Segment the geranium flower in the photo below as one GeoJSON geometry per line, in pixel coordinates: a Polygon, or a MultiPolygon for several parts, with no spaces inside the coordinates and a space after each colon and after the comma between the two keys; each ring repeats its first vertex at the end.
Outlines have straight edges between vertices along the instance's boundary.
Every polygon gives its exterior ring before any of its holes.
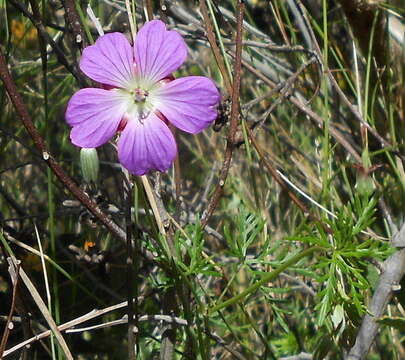
{"type": "Polygon", "coordinates": [[[133,48],[122,33],[112,33],[99,37],[95,44],[84,49],[80,63],[80,69],[90,78],[102,84],[104,88],[84,88],[75,93],[69,101],[66,112],[66,120],[72,128],[70,137],[73,144],[80,147],[91,148],[101,146],[110,140],[118,131],[122,131],[118,141],[118,157],[121,164],[133,174],[142,175],[152,170],[166,171],[172,163],[177,153],[177,146],[172,133],[168,127],[168,122],[187,133],[197,134],[211,124],[217,116],[216,106],[220,98],[217,88],[210,79],[200,76],[191,76],[175,79],[172,75],[183,63],[187,56],[186,44],[179,33],[175,31],[168,31],[163,21],[153,20],[145,24],[136,36],[133,48]]]}

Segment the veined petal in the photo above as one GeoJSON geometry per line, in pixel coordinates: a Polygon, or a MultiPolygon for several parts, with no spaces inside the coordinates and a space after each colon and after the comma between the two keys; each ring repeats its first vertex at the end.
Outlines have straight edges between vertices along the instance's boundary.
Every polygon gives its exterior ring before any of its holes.
{"type": "Polygon", "coordinates": [[[216,119],[217,115],[216,107],[220,100],[220,94],[214,83],[210,79],[200,76],[190,76],[174,80],[153,91],[153,97],[152,101],[156,107],[170,122],[183,131],[195,134],[201,131],[211,124],[216,119]]]}
{"type": "Polygon", "coordinates": [[[127,124],[118,142],[118,155],[120,163],[133,174],[138,175],[143,175],[151,170],[158,170],[162,172],[167,170],[171,165],[177,153],[177,148],[175,140],[172,133],[165,123],[158,118],[155,114],[151,113],[147,118],[143,120],[143,124],[137,119],[130,119],[127,124]]]}
{"type": "Polygon", "coordinates": [[[117,32],[104,35],[98,38],[94,45],[86,47],[83,52],[80,63],[80,69],[90,78],[100,83],[122,88],[128,88],[133,84],[135,76],[135,67],[134,63],[133,50],[127,39],[123,34],[117,32]]]}
{"type": "Polygon", "coordinates": [[[65,116],[66,120],[73,128],[70,135],[73,144],[82,147],[91,148],[100,146],[110,140],[114,135],[122,118],[126,111],[127,105],[127,100],[123,94],[116,90],[108,90],[92,88],[86,88],[80,90],[73,95],[68,104],[65,116]]]}
{"type": "Polygon", "coordinates": [[[179,68],[185,60],[187,56],[187,48],[183,39],[179,33],[175,31],[170,31],[166,30],[166,26],[161,20],[154,20],[148,22],[141,28],[136,37],[134,49],[135,61],[140,78],[146,80],[149,85],[168,76],[179,68]]]}

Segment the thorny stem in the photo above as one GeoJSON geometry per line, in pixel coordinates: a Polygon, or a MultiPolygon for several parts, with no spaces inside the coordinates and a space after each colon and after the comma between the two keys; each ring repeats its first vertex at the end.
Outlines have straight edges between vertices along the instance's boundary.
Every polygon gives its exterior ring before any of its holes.
{"type": "Polygon", "coordinates": [[[228,134],[224,160],[221,169],[218,183],[209,203],[204,217],[201,223],[202,229],[206,226],[216,207],[222,195],[224,185],[228,175],[232,157],[233,151],[235,147],[235,138],[239,117],[239,98],[241,78],[242,50],[242,37],[243,27],[244,5],[243,1],[239,0],[238,3],[237,24],[236,43],[236,51],[234,67],[234,75],[232,93],[232,101],[230,119],[230,128],[228,134]]]}
{"type": "Polygon", "coordinates": [[[47,147],[44,140],[35,126],[24,103],[8,70],[5,57],[0,49],[0,77],[13,104],[20,119],[33,140],[36,147],[42,155],[42,158],[51,169],[56,176],[73,195],[78,200],[102,223],[103,223],[110,232],[117,238],[122,241],[126,241],[126,235],[124,231],[100,209],[94,201],[89,198],[87,194],[83,192],[67,174],[63,170],[56,160],[52,156],[48,151],[47,147]]]}

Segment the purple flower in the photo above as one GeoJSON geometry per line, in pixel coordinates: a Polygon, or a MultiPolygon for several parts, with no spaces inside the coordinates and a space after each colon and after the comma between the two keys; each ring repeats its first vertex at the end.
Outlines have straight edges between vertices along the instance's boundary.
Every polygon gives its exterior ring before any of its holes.
{"type": "Polygon", "coordinates": [[[170,123],[182,130],[194,134],[200,132],[213,122],[217,115],[216,107],[220,98],[219,92],[213,82],[206,77],[192,76],[174,79],[172,75],[183,63],[188,55],[186,45],[180,34],[175,31],[167,31],[164,23],[158,20],[154,20],[145,24],[137,34],[133,48],[122,33],[110,33],[99,38],[95,44],[84,49],[80,63],[81,70],[90,78],[102,84],[104,88],[84,88],[75,93],[69,101],[66,112],[66,120],[72,128],[70,136],[72,143],[80,147],[93,148],[104,144],[110,140],[118,131],[122,131],[118,143],[118,157],[121,164],[133,174],[142,175],[151,170],[167,171],[177,154],[176,142],[167,124],[170,123]]]}

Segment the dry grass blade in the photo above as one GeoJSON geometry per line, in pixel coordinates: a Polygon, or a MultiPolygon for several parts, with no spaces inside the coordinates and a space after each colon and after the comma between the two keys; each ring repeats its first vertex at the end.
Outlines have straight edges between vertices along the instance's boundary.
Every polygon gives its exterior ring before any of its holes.
{"type": "Polygon", "coordinates": [[[36,288],[22,268],[18,266],[18,261],[11,257],[7,258],[10,267],[11,267],[17,271],[22,281],[27,288],[33,299],[35,303],[47,322],[60,346],[67,360],[72,360],[74,359],[64,339],[47,307],[36,288]]]}

